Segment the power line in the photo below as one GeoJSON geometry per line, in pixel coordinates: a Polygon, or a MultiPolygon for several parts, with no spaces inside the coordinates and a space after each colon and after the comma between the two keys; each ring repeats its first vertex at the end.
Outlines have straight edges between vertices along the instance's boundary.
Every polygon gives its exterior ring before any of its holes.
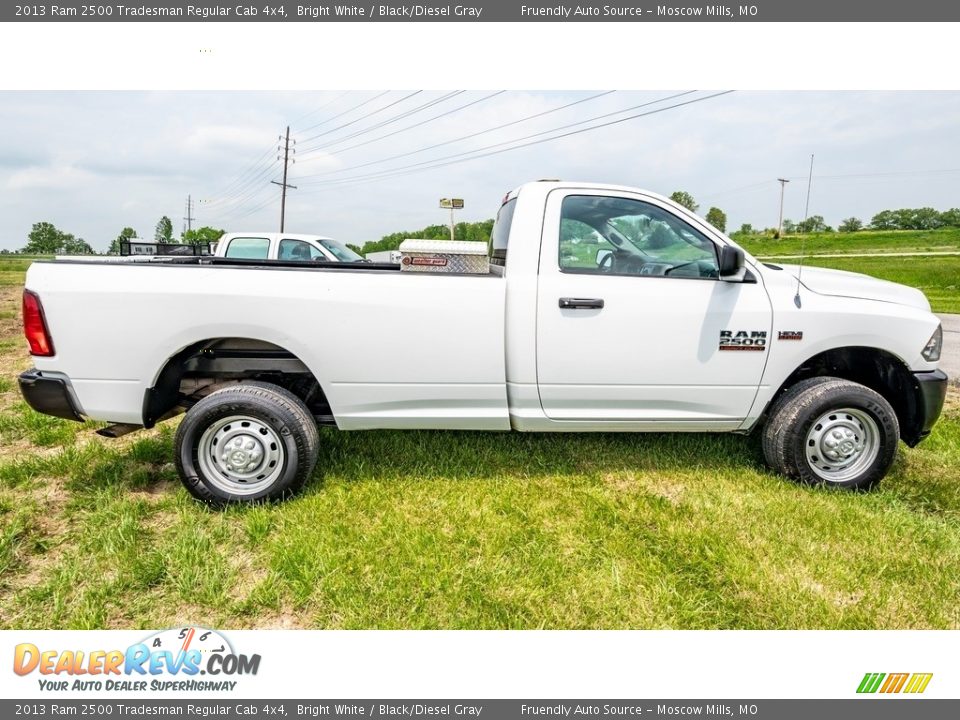
{"type": "MultiPolygon", "coordinates": [[[[233,222],[235,223],[265,208],[274,202],[276,198],[273,195],[262,202],[250,208],[238,215],[234,215],[232,218],[233,222]]],[[[266,185],[261,188],[261,191],[265,189],[272,189],[270,185],[266,185]]]]}
{"type": "Polygon", "coordinates": [[[249,194],[244,200],[242,204],[239,203],[221,211],[214,215],[218,222],[222,222],[239,217],[243,217],[248,213],[244,210],[249,207],[253,201],[264,193],[264,191],[273,190],[273,185],[269,182],[261,185],[249,194]]]}
{"type": "Polygon", "coordinates": [[[308,117],[335,104],[340,100],[350,94],[348,90],[339,95],[333,100],[321,106],[299,116],[291,122],[292,126],[308,117]]]}
{"type": "Polygon", "coordinates": [[[298,133],[305,133],[306,131],[314,129],[356,110],[382,97],[390,92],[389,89],[388,91],[384,91],[364,101],[330,117],[318,123],[306,127],[296,131],[298,133]]]}
{"type": "Polygon", "coordinates": [[[206,202],[216,202],[216,198],[226,194],[243,178],[250,172],[256,169],[260,164],[264,160],[274,151],[274,145],[271,143],[270,147],[261,155],[246,169],[232,181],[223,187],[221,191],[211,197],[215,198],[206,202]]]}
{"type": "MultiPolygon", "coordinates": [[[[278,158],[248,177],[245,177],[275,148],[272,144],[265,154],[260,156],[255,163],[223,189],[229,191],[211,200],[200,200],[206,208],[214,211],[213,217],[218,218],[230,217],[235,207],[244,202],[248,202],[262,193],[264,188],[258,183],[280,162],[278,158]]],[[[422,121],[379,137],[357,144],[353,147],[369,144],[393,135],[401,133],[490,99],[506,91],[498,91],[422,121]]],[[[423,110],[464,91],[459,91],[422,105],[423,110]]],[[[407,116],[418,109],[415,108],[405,114],[407,116]]],[[[250,213],[245,213],[239,217],[243,217],[250,213]]],[[[403,119],[401,115],[395,119],[403,119]]],[[[344,93],[338,99],[349,93],[344,93]]],[[[372,102],[376,97],[367,101],[372,102]]],[[[352,148],[345,148],[342,152],[352,148]]],[[[351,109],[357,109],[357,105],[351,109]]]]}
{"type": "MultiPolygon", "coordinates": [[[[270,182],[265,182],[252,190],[244,200],[242,204],[236,204],[219,212],[215,217],[221,222],[232,219],[235,220],[245,217],[250,214],[251,205],[255,199],[262,195],[266,191],[273,190],[274,185],[270,182]]],[[[266,203],[273,202],[273,197],[267,199],[266,203]]]]}
{"type": "Polygon", "coordinates": [[[344,172],[390,161],[417,154],[448,145],[470,139],[547,115],[614,93],[616,91],[606,91],[544,111],[527,116],[483,130],[439,143],[389,157],[335,170],[303,176],[302,178],[318,177],[329,174],[344,172]]]}
{"type": "Polygon", "coordinates": [[[329,134],[350,126],[365,119],[381,112],[423,92],[422,90],[418,90],[366,114],[360,117],[328,130],[319,133],[303,140],[304,143],[310,142],[318,138],[329,134]]]}
{"type": "MultiPolygon", "coordinates": [[[[480,98],[439,114],[405,127],[375,138],[340,149],[333,154],[338,155],[351,150],[367,145],[371,144],[421,126],[468,108],[505,93],[508,91],[501,90],[480,98]]],[[[319,158],[310,158],[302,162],[309,162],[319,158]]]]}
{"type": "MultiPolygon", "coordinates": [[[[603,114],[572,123],[516,138],[475,149],[420,162],[396,168],[387,169],[370,175],[384,173],[391,173],[395,171],[408,169],[462,157],[509,145],[563,130],[599,120],[670,100],[697,92],[696,90],[691,90],[645,102],[640,104],[612,112],[603,114]]],[[[312,176],[303,176],[306,178],[332,174],[362,167],[376,163],[376,161],[338,170],[330,171],[312,176]]],[[[338,179],[324,181],[316,181],[306,184],[315,184],[338,183],[338,179]]],[[[517,146],[518,147],[525,147],[532,144],[537,144],[542,141],[535,142],[517,146]]],[[[612,123],[607,123],[596,127],[604,127],[612,123]]],[[[497,152],[481,155],[482,158],[497,152]]],[[[564,137],[575,132],[556,137],[564,137]]],[[[367,175],[356,177],[368,177],[367,175]]]]}
{"type": "Polygon", "coordinates": [[[213,209],[214,217],[219,218],[229,217],[241,206],[261,194],[263,190],[269,188],[271,180],[269,174],[279,163],[279,159],[275,159],[271,164],[249,180],[245,187],[239,195],[221,203],[213,209]]]}
{"type": "MultiPolygon", "coordinates": [[[[863,179],[908,177],[960,173],[960,168],[942,169],[896,171],[861,173],[854,173],[827,175],[814,175],[812,179],[823,180],[850,180],[863,179]]],[[[776,180],[769,179],[758,182],[720,191],[696,195],[701,198],[714,198],[769,186],[777,182],[776,180]]],[[[801,176],[790,176],[786,179],[790,181],[808,180],[808,175],[801,176]]]]}
{"type": "MultiPolygon", "coordinates": [[[[960,173],[960,168],[953,169],[923,170],[881,172],[863,173],[837,174],[833,175],[816,175],[813,179],[824,180],[857,179],[864,179],[880,177],[892,177],[915,176],[945,174],[960,173]]],[[[791,179],[804,179],[808,176],[797,176],[791,179]]]]}
{"type": "Polygon", "coordinates": [[[302,154],[313,152],[338,144],[381,128],[441,103],[467,92],[462,90],[452,91],[447,94],[375,124],[371,126],[357,131],[346,136],[328,141],[312,148],[305,148],[302,154]]]}
{"type": "MultiPolygon", "coordinates": [[[[530,141],[522,144],[478,154],[445,162],[430,161],[365,175],[322,182],[316,184],[327,186],[379,180],[438,168],[500,154],[584,133],[685,106],[701,102],[732,93],[734,90],[727,90],[625,117],[553,136],[530,141]],[[429,162],[435,163],[423,168],[429,162]]],[[[645,104],[648,105],[662,102],[669,98],[662,98],[645,104]]],[[[470,153],[460,153],[449,157],[456,158],[470,153]]],[[[506,143],[499,143],[488,147],[492,148],[506,143]]],[[[690,93],[680,93],[672,97],[677,97],[690,93]]],[[[325,188],[321,187],[314,192],[321,191],[325,188]]]]}
{"type": "Polygon", "coordinates": [[[714,198],[725,195],[739,193],[768,186],[778,181],[768,179],[763,181],[716,192],[704,194],[697,194],[701,199],[714,198]]]}
{"type": "Polygon", "coordinates": [[[224,205],[233,205],[253,188],[257,186],[257,182],[270,173],[275,166],[279,164],[279,158],[276,158],[257,173],[236,187],[232,192],[228,194],[210,201],[200,201],[206,204],[208,208],[218,207],[224,205]]]}

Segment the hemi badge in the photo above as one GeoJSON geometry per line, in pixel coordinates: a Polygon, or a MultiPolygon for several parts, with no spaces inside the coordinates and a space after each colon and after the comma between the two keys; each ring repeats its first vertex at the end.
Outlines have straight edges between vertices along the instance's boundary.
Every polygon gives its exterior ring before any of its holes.
{"type": "Polygon", "coordinates": [[[778,332],[778,340],[802,341],[803,337],[803,331],[794,331],[782,330],[778,332]]]}

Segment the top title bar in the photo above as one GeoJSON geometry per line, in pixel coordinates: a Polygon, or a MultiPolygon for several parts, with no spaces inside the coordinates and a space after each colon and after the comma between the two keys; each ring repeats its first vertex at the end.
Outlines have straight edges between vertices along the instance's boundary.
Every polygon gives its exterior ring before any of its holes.
{"type": "Polygon", "coordinates": [[[700,4],[696,3],[616,0],[595,3],[552,2],[548,0],[469,0],[463,4],[450,4],[433,1],[416,3],[397,0],[326,2],[290,2],[274,0],[240,3],[199,0],[187,4],[159,0],[134,0],[128,4],[95,3],[64,0],[58,2],[0,5],[0,22],[377,22],[778,22],[948,22],[960,20],[960,3],[948,3],[941,0],[913,0],[909,3],[891,0],[753,0],[752,4],[700,4]]]}

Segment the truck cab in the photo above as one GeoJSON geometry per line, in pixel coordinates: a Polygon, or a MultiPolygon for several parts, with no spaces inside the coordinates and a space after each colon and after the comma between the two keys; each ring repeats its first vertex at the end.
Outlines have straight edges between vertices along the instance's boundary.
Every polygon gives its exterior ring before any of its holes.
{"type": "Polygon", "coordinates": [[[245,259],[278,260],[292,262],[364,262],[363,258],[342,243],[326,236],[289,233],[273,233],[241,232],[224,234],[218,242],[215,253],[217,257],[245,259]]]}

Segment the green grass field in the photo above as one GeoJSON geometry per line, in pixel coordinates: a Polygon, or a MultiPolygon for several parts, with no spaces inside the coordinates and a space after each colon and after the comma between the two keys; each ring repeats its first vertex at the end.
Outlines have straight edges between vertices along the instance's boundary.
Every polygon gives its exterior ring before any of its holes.
{"type": "Polygon", "coordinates": [[[929,231],[861,231],[853,233],[814,233],[807,236],[791,235],[778,240],[762,236],[752,236],[742,240],[743,247],[758,256],[794,255],[804,252],[812,254],[830,253],[892,252],[953,251],[960,252],[960,228],[943,228],[929,231]]]}
{"type": "Polygon", "coordinates": [[[702,435],[571,435],[321,431],[321,463],[303,495],[282,504],[214,512],[194,502],[180,486],[171,461],[174,423],[109,442],[84,426],[35,414],[19,400],[14,376],[31,364],[20,336],[18,307],[23,267],[10,268],[0,259],[0,628],[155,628],[190,622],[212,627],[438,628],[960,628],[960,395],[954,390],[934,435],[914,450],[903,447],[893,471],[876,493],[853,494],[798,487],[763,467],[755,438],[702,435]]]}
{"type": "MultiPolygon", "coordinates": [[[[883,279],[919,288],[926,294],[935,312],[960,313],[960,229],[948,228],[934,231],[903,231],[811,234],[805,241],[797,236],[788,236],[781,240],[757,237],[744,240],[743,246],[758,257],[775,260],[779,256],[797,255],[803,253],[820,256],[805,259],[806,265],[865,273],[883,279]],[[958,252],[954,255],[894,257],[823,257],[829,254],[853,254],[919,252],[958,252]]],[[[783,262],[798,263],[796,257],[783,262]]]]}

